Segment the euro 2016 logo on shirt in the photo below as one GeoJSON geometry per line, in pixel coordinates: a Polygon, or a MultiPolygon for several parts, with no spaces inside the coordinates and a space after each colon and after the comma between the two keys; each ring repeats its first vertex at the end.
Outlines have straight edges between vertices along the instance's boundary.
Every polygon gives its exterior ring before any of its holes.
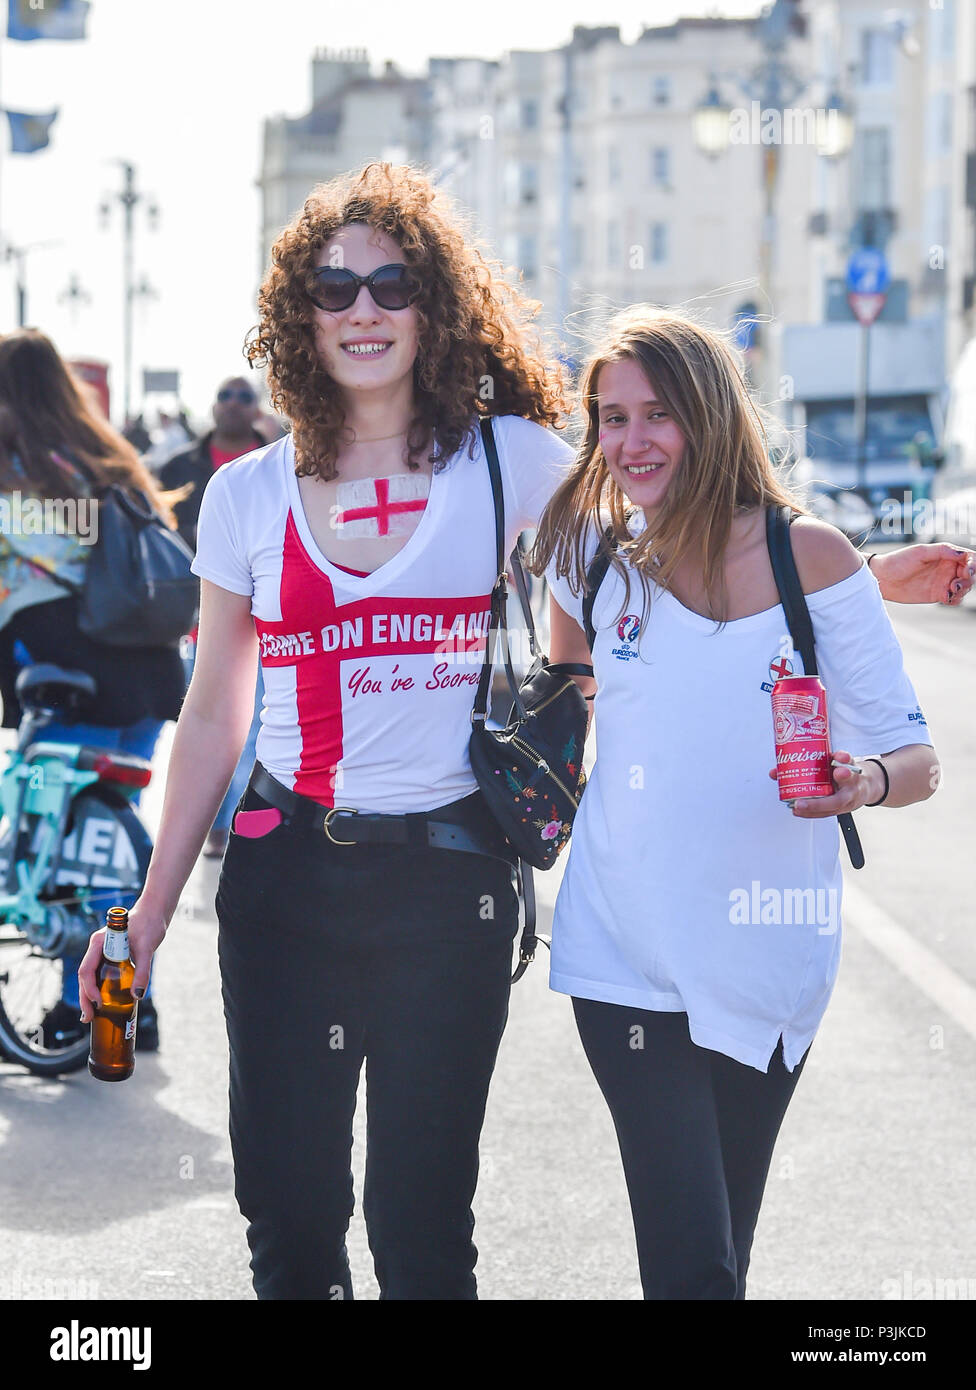
{"type": "Polygon", "coordinates": [[[619,621],[616,629],[618,637],[622,645],[612,649],[612,654],[619,659],[625,661],[638,657],[638,652],[632,644],[636,642],[641,628],[641,618],[628,614],[619,621]]]}

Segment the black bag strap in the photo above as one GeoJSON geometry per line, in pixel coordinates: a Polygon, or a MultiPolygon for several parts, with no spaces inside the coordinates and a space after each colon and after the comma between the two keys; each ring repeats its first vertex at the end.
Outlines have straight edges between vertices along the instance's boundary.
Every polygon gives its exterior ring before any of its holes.
{"type": "Polygon", "coordinates": [[[587,570],[585,578],[582,611],[583,624],[588,646],[592,652],[595,640],[595,629],[592,622],[592,614],[595,598],[610,566],[612,553],[616,551],[618,542],[612,525],[603,534],[598,549],[587,570]]]}
{"type": "MultiPolygon", "coordinates": [[[[485,655],[471,717],[472,724],[485,723],[496,642],[501,633],[506,675],[520,720],[527,717],[512,667],[507,628],[507,586],[504,557],[504,500],[499,461],[490,418],[483,418],[480,424],[492,489],[496,543],[496,578],[491,597],[491,612],[485,655]]],[[[519,948],[519,962],[512,976],[512,984],[519,980],[534,957],[539,941],[548,946],[548,941],[535,935],[536,905],[532,865],[520,857],[517,870],[519,891],[524,907],[523,928],[519,948]]],[[[511,562],[529,633],[532,652],[537,650],[536,635],[518,549],[513,551],[511,562]]]]}
{"type": "MultiPolygon", "coordinates": [[[[471,717],[472,722],[484,722],[486,718],[492,671],[499,637],[501,641],[505,671],[519,718],[524,720],[527,714],[519,692],[512,665],[506,617],[508,588],[505,570],[504,549],[505,526],[504,515],[504,501],[499,462],[490,419],[483,419],[480,424],[491,481],[494,511],[496,544],[496,577],[491,596],[490,618],[485,654],[471,717]]],[[[536,638],[526,587],[524,606],[531,642],[535,651],[536,638]]],[[[515,562],[521,570],[521,562],[517,558],[515,562]]]]}
{"type": "MultiPolygon", "coordinates": [[[[770,505],[766,512],[766,528],[767,544],[774,577],[794,647],[801,655],[805,674],[813,676],[818,674],[813,629],[804,593],[796,568],[790,536],[790,527],[794,515],[788,506],[770,505]]],[[[858,833],[851,813],[843,813],[837,817],[853,868],[858,869],[864,867],[864,856],[858,833]]]]}

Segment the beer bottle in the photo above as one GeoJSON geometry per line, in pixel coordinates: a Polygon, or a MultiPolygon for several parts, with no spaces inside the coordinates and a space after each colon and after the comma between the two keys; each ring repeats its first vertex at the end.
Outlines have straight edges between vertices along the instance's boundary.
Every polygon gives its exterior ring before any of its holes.
{"type": "Polygon", "coordinates": [[[127,1079],[133,1073],[137,1012],[138,1002],[132,992],[135,969],[129,958],[128,915],[125,908],[113,907],[107,911],[103,956],[95,975],[101,998],[93,1016],[88,1068],[92,1076],[103,1081],[119,1081],[127,1079]]]}

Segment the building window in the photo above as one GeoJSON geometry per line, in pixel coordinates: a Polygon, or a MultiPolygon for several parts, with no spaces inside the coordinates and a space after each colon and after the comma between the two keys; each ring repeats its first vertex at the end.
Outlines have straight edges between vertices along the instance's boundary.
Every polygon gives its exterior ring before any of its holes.
{"type": "Polygon", "coordinates": [[[668,227],[666,223],[660,222],[653,222],[650,226],[650,259],[653,264],[662,264],[668,260],[668,227]]]}
{"type": "Polygon", "coordinates": [[[868,128],[861,130],[857,178],[857,205],[862,210],[882,210],[892,206],[890,192],[890,133],[887,127],[868,128]]]}
{"type": "Polygon", "coordinates": [[[523,204],[536,202],[538,197],[538,170],[536,164],[524,163],[520,167],[520,200],[523,204]]]}
{"type": "Polygon", "coordinates": [[[572,173],[574,187],[578,189],[583,189],[586,184],[586,175],[585,162],[581,154],[575,152],[572,159],[573,175],[572,173]]]}
{"type": "Polygon", "coordinates": [[[538,125],[538,118],[539,114],[538,103],[535,99],[522,100],[521,107],[521,124],[523,129],[535,129],[538,125]]]}
{"type": "Polygon", "coordinates": [[[585,250],[584,227],[580,224],[574,224],[571,230],[571,266],[574,271],[582,268],[585,250]]]}
{"type": "Polygon", "coordinates": [[[651,153],[651,178],[653,183],[660,186],[670,186],[670,152],[668,148],[654,148],[651,153]]]}
{"type": "Polygon", "coordinates": [[[610,184],[616,184],[621,179],[621,163],[619,146],[611,145],[608,149],[608,180],[610,184]]]}
{"type": "Polygon", "coordinates": [[[612,221],[607,224],[607,263],[609,269],[619,269],[621,261],[620,223],[616,221],[612,221]]]}
{"type": "Polygon", "coordinates": [[[668,75],[657,75],[652,78],[651,87],[651,104],[655,107],[669,107],[671,100],[671,81],[668,75]]]}
{"type": "Polygon", "coordinates": [[[868,29],[861,32],[861,79],[864,86],[889,86],[893,83],[894,69],[895,37],[889,30],[868,29]]]}

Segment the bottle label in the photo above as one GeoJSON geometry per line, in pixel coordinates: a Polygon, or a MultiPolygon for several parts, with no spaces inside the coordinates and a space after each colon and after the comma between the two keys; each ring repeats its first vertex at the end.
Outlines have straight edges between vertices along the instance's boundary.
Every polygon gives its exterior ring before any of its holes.
{"type": "Polygon", "coordinates": [[[127,1021],[124,1035],[126,1040],[133,1038],[136,1033],[136,1019],[133,1017],[127,1021]]]}
{"type": "Polygon", "coordinates": [[[129,945],[127,929],[119,931],[106,928],[103,951],[106,958],[115,962],[129,961],[129,945]]]}

